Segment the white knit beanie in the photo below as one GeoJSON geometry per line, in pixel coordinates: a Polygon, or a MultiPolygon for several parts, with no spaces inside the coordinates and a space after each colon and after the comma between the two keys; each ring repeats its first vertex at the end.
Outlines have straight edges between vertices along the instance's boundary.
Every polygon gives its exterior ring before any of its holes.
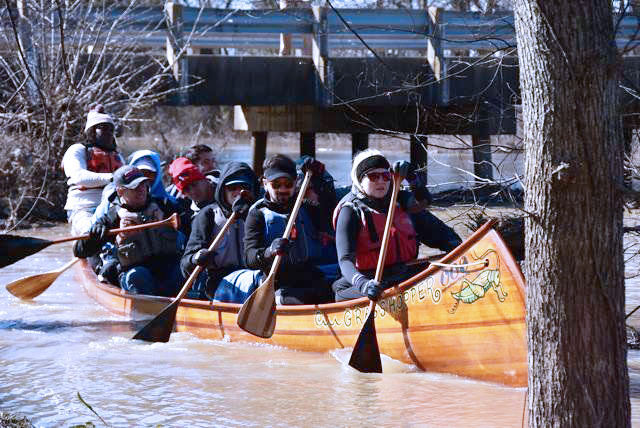
{"type": "Polygon", "coordinates": [[[104,123],[109,123],[115,127],[115,122],[111,115],[104,113],[104,108],[100,105],[93,109],[88,112],[87,116],[87,120],[84,131],[85,133],[92,127],[99,124],[104,123]]]}
{"type": "Polygon", "coordinates": [[[358,153],[354,158],[352,163],[352,167],[350,175],[352,181],[352,185],[358,190],[363,193],[364,193],[358,174],[359,166],[365,161],[374,157],[379,158],[381,157],[386,163],[386,167],[388,167],[388,162],[384,156],[379,150],[373,149],[367,149],[358,153]]]}

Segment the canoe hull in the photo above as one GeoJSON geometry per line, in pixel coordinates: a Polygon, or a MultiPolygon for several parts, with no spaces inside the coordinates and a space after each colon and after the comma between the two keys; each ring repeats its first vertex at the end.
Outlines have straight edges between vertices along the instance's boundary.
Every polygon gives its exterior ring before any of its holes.
{"type": "MultiPolygon", "coordinates": [[[[386,291],[376,307],[376,332],[381,353],[397,360],[417,366],[421,370],[446,373],[513,386],[527,386],[527,362],[524,281],[520,270],[500,236],[487,225],[480,229],[440,262],[460,264],[484,261],[485,265],[462,268],[441,268],[432,266],[414,277],[386,291]]],[[[237,327],[236,318],[241,305],[184,299],[177,310],[176,330],[190,332],[202,338],[269,343],[302,351],[325,352],[336,349],[353,347],[368,313],[368,299],[363,299],[324,305],[278,306],[276,330],[270,340],[256,337],[237,327]]],[[[131,295],[116,287],[98,282],[96,276],[84,262],[77,270],[82,284],[89,295],[110,311],[127,317],[155,316],[172,300],[164,297],[131,295]]]]}

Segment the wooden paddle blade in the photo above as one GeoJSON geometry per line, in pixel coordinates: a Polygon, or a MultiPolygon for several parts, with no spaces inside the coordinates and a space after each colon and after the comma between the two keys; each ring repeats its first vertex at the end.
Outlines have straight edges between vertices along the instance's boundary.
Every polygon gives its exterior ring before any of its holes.
{"type": "Polygon", "coordinates": [[[60,274],[57,272],[47,272],[49,273],[40,274],[19,279],[12,282],[6,286],[6,289],[15,296],[23,300],[33,299],[43,292],[57,279],[60,274]]]}
{"type": "Polygon", "coordinates": [[[10,265],[26,257],[38,252],[52,244],[52,241],[29,237],[25,237],[12,235],[0,235],[0,268],[10,265]]]}
{"type": "Polygon", "coordinates": [[[56,270],[44,273],[21,278],[12,282],[5,287],[10,293],[19,298],[24,300],[28,299],[32,299],[36,297],[46,290],[60,275],[80,260],[77,258],[73,258],[72,260],[63,266],[56,270]]]}
{"type": "Polygon", "coordinates": [[[244,303],[238,314],[237,323],[244,330],[256,336],[264,338],[270,338],[273,334],[275,329],[276,317],[275,291],[274,288],[273,277],[269,276],[265,282],[258,287],[244,303]]]}
{"type": "Polygon", "coordinates": [[[382,367],[379,348],[377,340],[374,315],[375,313],[375,307],[373,307],[362,328],[353,350],[349,363],[350,366],[361,372],[370,373],[382,373],[382,367]]]}
{"type": "Polygon", "coordinates": [[[149,342],[160,342],[165,343],[169,341],[175,322],[179,301],[175,301],[169,305],[159,314],[142,328],[133,338],[135,340],[141,340],[149,342]]]}

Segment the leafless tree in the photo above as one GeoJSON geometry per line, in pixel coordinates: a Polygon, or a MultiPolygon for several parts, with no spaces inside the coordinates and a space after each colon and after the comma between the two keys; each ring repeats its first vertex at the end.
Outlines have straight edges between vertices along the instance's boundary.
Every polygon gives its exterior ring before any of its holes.
{"type": "Polygon", "coordinates": [[[552,2],[534,2],[515,0],[514,4],[518,42],[526,154],[526,237],[527,319],[529,359],[529,427],[630,426],[629,380],[627,370],[624,315],[624,277],[622,211],[623,146],[618,98],[619,58],[613,42],[615,38],[611,2],[607,0],[552,2]]]}
{"type": "Polygon", "coordinates": [[[0,11],[2,26],[0,40],[0,124],[3,152],[0,158],[0,197],[6,203],[9,225],[15,225],[32,212],[59,216],[66,197],[66,187],[60,164],[63,153],[70,144],[84,140],[83,129],[86,113],[90,106],[99,103],[118,118],[121,127],[140,120],[140,114],[171,93],[171,71],[162,54],[141,50],[137,42],[143,37],[162,37],[165,32],[157,32],[162,16],[142,20],[131,13],[136,4],[135,0],[124,7],[106,6],[102,1],[70,2],[58,0],[42,2],[13,2],[5,0],[0,11]]]}

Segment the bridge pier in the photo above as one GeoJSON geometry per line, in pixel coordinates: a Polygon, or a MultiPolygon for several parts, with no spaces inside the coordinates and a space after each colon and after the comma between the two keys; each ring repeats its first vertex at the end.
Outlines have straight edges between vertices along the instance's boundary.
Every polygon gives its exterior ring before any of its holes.
{"type": "MultiPolygon", "coordinates": [[[[481,179],[493,180],[493,171],[490,141],[490,135],[472,135],[474,174],[481,179]]],[[[482,180],[476,179],[476,184],[487,184],[482,180]]]]}
{"type": "Polygon", "coordinates": [[[263,163],[266,157],[267,135],[269,133],[262,131],[260,132],[252,132],[252,139],[251,139],[253,159],[252,160],[252,167],[257,176],[261,177],[263,173],[263,163]]]}
{"type": "Polygon", "coordinates": [[[315,158],[316,154],[316,134],[309,132],[300,132],[300,156],[307,155],[315,158]]]}
{"type": "Polygon", "coordinates": [[[359,152],[368,148],[369,146],[369,133],[351,133],[352,143],[352,159],[359,152]]]}
{"type": "Polygon", "coordinates": [[[410,162],[417,167],[426,171],[428,159],[427,146],[427,136],[420,136],[413,134],[410,137],[410,162]]]}

